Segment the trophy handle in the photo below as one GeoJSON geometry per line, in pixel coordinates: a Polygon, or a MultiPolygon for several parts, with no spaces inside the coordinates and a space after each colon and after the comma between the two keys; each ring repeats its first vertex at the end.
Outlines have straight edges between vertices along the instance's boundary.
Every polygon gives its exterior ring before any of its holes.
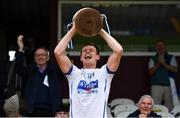
{"type": "MultiPolygon", "coordinates": [[[[72,22],[68,24],[67,24],[66,28],[66,32],[68,32],[71,28],[73,24],[72,22]]],[[[73,43],[71,39],[70,42],[68,44],[68,48],[70,49],[74,49],[73,43]]]]}
{"type": "Polygon", "coordinates": [[[104,19],[107,30],[108,34],[111,34],[110,29],[108,24],[106,15],[105,14],[101,14],[101,17],[104,19]]]}
{"type": "MultiPolygon", "coordinates": [[[[104,14],[100,14],[101,19],[102,17],[102,23],[104,19],[104,21],[107,29],[108,34],[111,34],[110,29],[108,24],[106,15],[104,14]]],[[[67,32],[70,30],[73,24],[72,22],[68,24],[67,24],[66,28],[67,32]]],[[[68,45],[68,48],[73,49],[74,48],[72,40],[71,40],[68,45]]],[[[77,14],[74,15],[72,20],[73,21],[79,12],[79,11],[75,13],[77,14]]]]}

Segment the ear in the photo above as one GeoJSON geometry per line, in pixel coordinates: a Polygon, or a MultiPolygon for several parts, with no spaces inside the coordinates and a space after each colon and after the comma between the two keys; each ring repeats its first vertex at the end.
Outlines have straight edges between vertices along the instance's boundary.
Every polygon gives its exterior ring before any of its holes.
{"type": "Polygon", "coordinates": [[[49,55],[46,60],[49,61],[49,55]]]}
{"type": "Polygon", "coordinates": [[[96,60],[99,60],[100,59],[100,55],[96,55],[96,60]]]}
{"type": "Polygon", "coordinates": [[[80,60],[82,63],[82,55],[80,55],[80,60]]]}
{"type": "Polygon", "coordinates": [[[46,60],[49,61],[50,57],[49,51],[48,50],[48,55],[46,60]]]}

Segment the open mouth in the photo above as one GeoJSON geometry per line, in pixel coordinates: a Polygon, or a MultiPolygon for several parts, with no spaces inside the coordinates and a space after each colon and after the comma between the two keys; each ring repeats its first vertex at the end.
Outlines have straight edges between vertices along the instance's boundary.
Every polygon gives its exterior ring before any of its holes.
{"type": "Polygon", "coordinates": [[[89,55],[86,55],[85,58],[86,59],[90,59],[93,58],[89,55]]]}

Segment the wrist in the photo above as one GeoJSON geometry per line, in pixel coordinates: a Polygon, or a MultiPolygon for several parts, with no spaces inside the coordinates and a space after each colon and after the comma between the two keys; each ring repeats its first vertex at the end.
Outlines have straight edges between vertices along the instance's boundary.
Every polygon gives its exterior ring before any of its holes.
{"type": "Polygon", "coordinates": [[[24,54],[24,50],[25,49],[21,48],[17,50],[20,52],[23,52],[24,54]]]}

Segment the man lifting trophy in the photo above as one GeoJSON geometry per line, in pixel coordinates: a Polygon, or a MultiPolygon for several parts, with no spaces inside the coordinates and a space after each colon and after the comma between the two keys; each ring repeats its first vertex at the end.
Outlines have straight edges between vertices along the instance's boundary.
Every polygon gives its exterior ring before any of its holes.
{"type": "Polygon", "coordinates": [[[55,57],[57,61],[59,66],[66,77],[68,81],[69,88],[70,108],[69,113],[70,117],[77,118],[107,118],[107,113],[106,109],[109,95],[111,82],[113,78],[114,74],[117,70],[122,56],[123,50],[122,46],[108,33],[103,29],[103,19],[101,14],[97,10],[90,8],[83,8],[76,12],[73,18],[72,28],[70,28],[63,38],[61,38],[54,51],[55,57]],[[105,64],[100,68],[96,68],[97,62],[100,58],[99,48],[93,43],[89,42],[84,44],[81,50],[80,56],[80,60],[83,66],[82,68],[77,67],[76,65],[71,62],[67,55],[66,50],[68,44],[73,38],[77,33],[83,36],[88,37],[92,37],[98,35],[104,40],[112,51],[108,59],[106,64],[105,64]]]}

